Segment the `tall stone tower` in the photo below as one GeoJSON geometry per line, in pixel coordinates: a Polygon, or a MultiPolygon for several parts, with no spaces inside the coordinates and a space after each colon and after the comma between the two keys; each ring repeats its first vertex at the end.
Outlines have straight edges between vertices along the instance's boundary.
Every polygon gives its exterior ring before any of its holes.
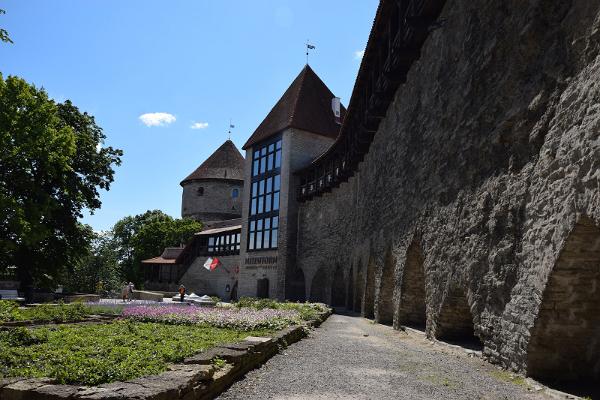
{"type": "Polygon", "coordinates": [[[209,225],[213,223],[242,217],[242,198],[244,183],[244,158],[231,140],[227,140],[224,144],[219,147],[210,157],[180,183],[183,188],[182,201],[182,218],[193,218],[209,225]]]}

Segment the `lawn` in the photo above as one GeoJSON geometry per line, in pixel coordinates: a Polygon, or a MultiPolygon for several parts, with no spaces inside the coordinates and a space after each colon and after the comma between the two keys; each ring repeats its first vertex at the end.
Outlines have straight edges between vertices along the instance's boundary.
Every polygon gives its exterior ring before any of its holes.
{"type": "MultiPolygon", "coordinates": [[[[58,383],[92,385],[132,379],[165,371],[169,363],[181,362],[184,358],[220,344],[239,341],[248,336],[265,336],[291,325],[315,318],[320,313],[328,310],[326,306],[319,304],[278,303],[271,300],[244,299],[234,306],[210,308],[178,305],[134,306],[118,309],[118,319],[102,324],[73,324],[33,328],[18,327],[0,330],[0,377],[51,377],[58,383]]],[[[26,309],[18,308],[5,302],[0,303],[0,320],[79,321],[98,310],[81,304],[40,306],[26,309]]]]}
{"type": "Polygon", "coordinates": [[[185,358],[208,348],[225,343],[238,341],[250,335],[259,336],[269,334],[267,330],[253,331],[243,331],[227,328],[220,328],[203,325],[178,325],[120,320],[105,324],[65,325],[37,329],[15,328],[0,332],[0,377],[20,376],[25,377],[50,377],[61,383],[92,385],[116,381],[122,381],[165,371],[168,363],[180,362],[185,358]]]}

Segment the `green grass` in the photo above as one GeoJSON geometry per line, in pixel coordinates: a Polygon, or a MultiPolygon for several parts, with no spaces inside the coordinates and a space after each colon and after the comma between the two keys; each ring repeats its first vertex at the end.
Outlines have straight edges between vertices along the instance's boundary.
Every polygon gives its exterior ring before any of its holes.
{"type": "Polygon", "coordinates": [[[502,370],[495,370],[490,373],[492,377],[496,379],[501,381],[508,382],[521,386],[527,386],[527,383],[524,377],[515,374],[508,371],[502,370]]]}
{"type": "Polygon", "coordinates": [[[425,380],[430,382],[435,385],[439,386],[443,386],[447,387],[451,389],[455,389],[459,387],[458,382],[447,377],[443,377],[438,375],[430,374],[424,377],[425,380]]]}
{"type": "Polygon", "coordinates": [[[235,330],[200,326],[184,326],[122,321],[116,321],[106,324],[70,325],[34,329],[14,328],[0,332],[0,377],[51,377],[59,383],[91,385],[132,379],[165,371],[168,363],[181,362],[184,358],[219,344],[238,341],[250,335],[258,336],[269,334],[265,331],[240,332],[235,330]]]}
{"type": "Polygon", "coordinates": [[[325,304],[317,303],[307,303],[279,302],[272,299],[260,299],[243,297],[234,305],[240,308],[244,307],[253,308],[259,310],[267,308],[273,309],[298,311],[301,319],[306,321],[315,319],[320,314],[329,310],[330,310],[325,304]]]}

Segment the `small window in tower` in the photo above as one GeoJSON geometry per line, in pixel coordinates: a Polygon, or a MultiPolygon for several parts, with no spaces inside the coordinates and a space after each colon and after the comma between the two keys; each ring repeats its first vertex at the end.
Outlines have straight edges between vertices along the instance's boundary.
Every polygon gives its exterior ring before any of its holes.
{"type": "Polygon", "coordinates": [[[199,196],[203,196],[204,194],[204,189],[203,187],[199,187],[197,190],[197,195],[199,196]]]}
{"type": "Polygon", "coordinates": [[[239,197],[239,189],[235,188],[232,191],[232,198],[235,199],[239,197]]]}

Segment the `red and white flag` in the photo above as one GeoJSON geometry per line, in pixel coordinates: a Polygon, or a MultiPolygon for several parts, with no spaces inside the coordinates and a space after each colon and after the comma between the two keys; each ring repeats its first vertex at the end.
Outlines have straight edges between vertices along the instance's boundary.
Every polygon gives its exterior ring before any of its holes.
{"type": "Polygon", "coordinates": [[[211,271],[218,267],[221,264],[218,258],[216,257],[209,257],[204,264],[204,268],[211,271]]]}

